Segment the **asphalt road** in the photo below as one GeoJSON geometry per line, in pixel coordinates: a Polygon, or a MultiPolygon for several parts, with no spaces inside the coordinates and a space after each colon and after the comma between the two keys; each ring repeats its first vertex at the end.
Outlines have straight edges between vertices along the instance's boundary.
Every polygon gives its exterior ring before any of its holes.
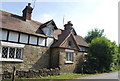
{"type": "Polygon", "coordinates": [[[120,79],[120,72],[115,72],[111,73],[108,73],[95,75],[91,75],[86,77],[76,79],[66,80],[51,80],[49,81],[120,81],[120,80],[119,80],[120,79]],[[119,79],[118,79],[118,75],[119,77],[119,79]]]}
{"type": "Polygon", "coordinates": [[[97,75],[90,76],[81,78],[79,79],[118,79],[118,77],[120,74],[120,72],[112,72],[114,73],[109,73],[97,75]]]}

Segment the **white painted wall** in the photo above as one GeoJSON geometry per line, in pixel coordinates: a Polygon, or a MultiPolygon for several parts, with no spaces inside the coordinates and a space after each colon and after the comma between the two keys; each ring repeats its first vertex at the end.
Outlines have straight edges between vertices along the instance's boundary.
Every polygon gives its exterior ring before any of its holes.
{"type": "Polygon", "coordinates": [[[74,52],[74,50],[66,49],[65,48],[65,52],[74,52]]]}
{"type": "Polygon", "coordinates": [[[9,37],[8,40],[11,41],[18,42],[18,33],[10,31],[9,33],[9,37]]]}
{"type": "Polygon", "coordinates": [[[0,41],[0,44],[3,46],[11,47],[24,48],[25,44],[19,44],[15,43],[7,42],[0,41]]]}
{"type": "Polygon", "coordinates": [[[54,35],[54,26],[52,25],[46,25],[48,26],[42,29],[42,30],[46,36],[48,36],[53,37],[54,35]]]}
{"type": "Polygon", "coordinates": [[[0,29],[0,40],[6,40],[7,38],[7,30],[4,30],[0,29]]]}
{"type": "Polygon", "coordinates": [[[54,40],[53,38],[47,38],[47,47],[49,47],[53,44],[54,40]]]}
{"type": "Polygon", "coordinates": [[[80,51],[86,51],[88,50],[84,47],[80,47],[80,51]]]}
{"type": "Polygon", "coordinates": [[[37,37],[35,36],[30,35],[29,45],[30,44],[38,45],[37,44],[37,37]]]}
{"type": "Polygon", "coordinates": [[[28,43],[28,35],[26,34],[20,34],[20,42],[23,43],[28,43]]]}
{"type": "MultiPolygon", "coordinates": [[[[11,31],[9,32],[9,38],[8,38],[8,41],[18,42],[18,36],[19,36],[19,33],[11,31]]],[[[22,34],[22,33],[20,33],[20,40],[19,40],[20,43],[28,43],[28,34],[22,34]]],[[[7,39],[7,30],[0,30],[0,40],[6,40],[7,39]]],[[[32,35],[30,35],[30,40],[29,40],[29,44],[34,44],[34,45],[37,45],[37,36],[32,36],[32,35]]],[[[40,46],[45,46],[45,38],[41,38],[41,37],[39,37],[38,45],[40,45],[40,46]]],[[[47,38],[47,42],[46,42],[47,47],[50,47],[52,43],[53,45],[54,39],[53,38],[47,38]]],[[[49,27],[47,29],[49,29],[49,27]]],[[[46,29],[46,28],[45,28],[46,29]]],[[[46,31],[46,30],[45,30],[46,31]]]]}
{"type": "Polygon", "coordinates": [[[38,45],[45,46],[45,38],[40,38],[39,36],[39,41],[38,45]]]}

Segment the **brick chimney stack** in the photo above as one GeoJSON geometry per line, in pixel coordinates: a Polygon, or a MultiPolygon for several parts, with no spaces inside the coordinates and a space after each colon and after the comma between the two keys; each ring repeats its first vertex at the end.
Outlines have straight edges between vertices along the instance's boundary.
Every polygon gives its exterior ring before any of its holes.
{"type": "Polygon", "coordinates": [[[70,22],[72,21],[68,21],[68,23],[64,25],[64,30],[70,29],[70,30],[74,28],[72,26],[74,25],[70,22]]]}
{"type": "Polygon", "coordinates": [[[28,7],[27,5],[23,11],[22,10],[23,14],[23,19],[25,20],[28,19],[26,20],[31,20],[32,13],[33,9],[30,5],[32,4],[30,3],[28,3],[28,7]]]}

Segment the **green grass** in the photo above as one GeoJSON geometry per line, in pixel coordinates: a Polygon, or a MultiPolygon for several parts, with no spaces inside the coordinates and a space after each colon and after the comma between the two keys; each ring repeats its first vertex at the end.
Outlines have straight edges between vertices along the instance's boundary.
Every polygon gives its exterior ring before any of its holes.
{"type": "Polygon", "coordinates": [[[63,73],[63,74],[55,76],[42,77],[41,79],[73,79],[78,78],[89,75],[91,74],[82,74],[70,73],[63,73]]]}

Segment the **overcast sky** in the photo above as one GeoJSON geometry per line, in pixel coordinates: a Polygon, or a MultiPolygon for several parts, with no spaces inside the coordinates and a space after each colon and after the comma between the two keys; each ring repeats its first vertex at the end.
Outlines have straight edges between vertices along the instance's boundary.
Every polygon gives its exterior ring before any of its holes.
{"type": "MultiPolygon", "coordinates": [[[[62,1],[55,0],[57,1],[51,1],[49,0],[49,2],[45,0],[44,1],[40,0],[36,0],[35,6],[32,15],[32,19],[41,22],[46,22],[49,20],[53,19],[58,27],[59,28],[63,29],[63,18],[64,20],[64,24],[68,23],[67,22],[67,21],[71,21],[73,24],[73,26],[77,33],[78,34],[84,37],[88,34],[86,33],[92,29],[96,28],[100,29],[104,29],[104,33],[106,37],[112,41],[116,41],[117,44],[118,42],[118,1],[120,0],[73,0],[72,2],[72,0],[68,2],[67,0],[62,1]]],[[[28,2],[32,3],[32,7],[34,4],[34,0],[26,0],[26,2],[22,2],[19,0],[18,0],[14,2],[14,0],[5,0],[7,1],[2,0],[2,6],[0,9],[1,10],[9,12],[14,14],[21,15],[22,15],[22,10],[24,9],[28,2]]]]}

